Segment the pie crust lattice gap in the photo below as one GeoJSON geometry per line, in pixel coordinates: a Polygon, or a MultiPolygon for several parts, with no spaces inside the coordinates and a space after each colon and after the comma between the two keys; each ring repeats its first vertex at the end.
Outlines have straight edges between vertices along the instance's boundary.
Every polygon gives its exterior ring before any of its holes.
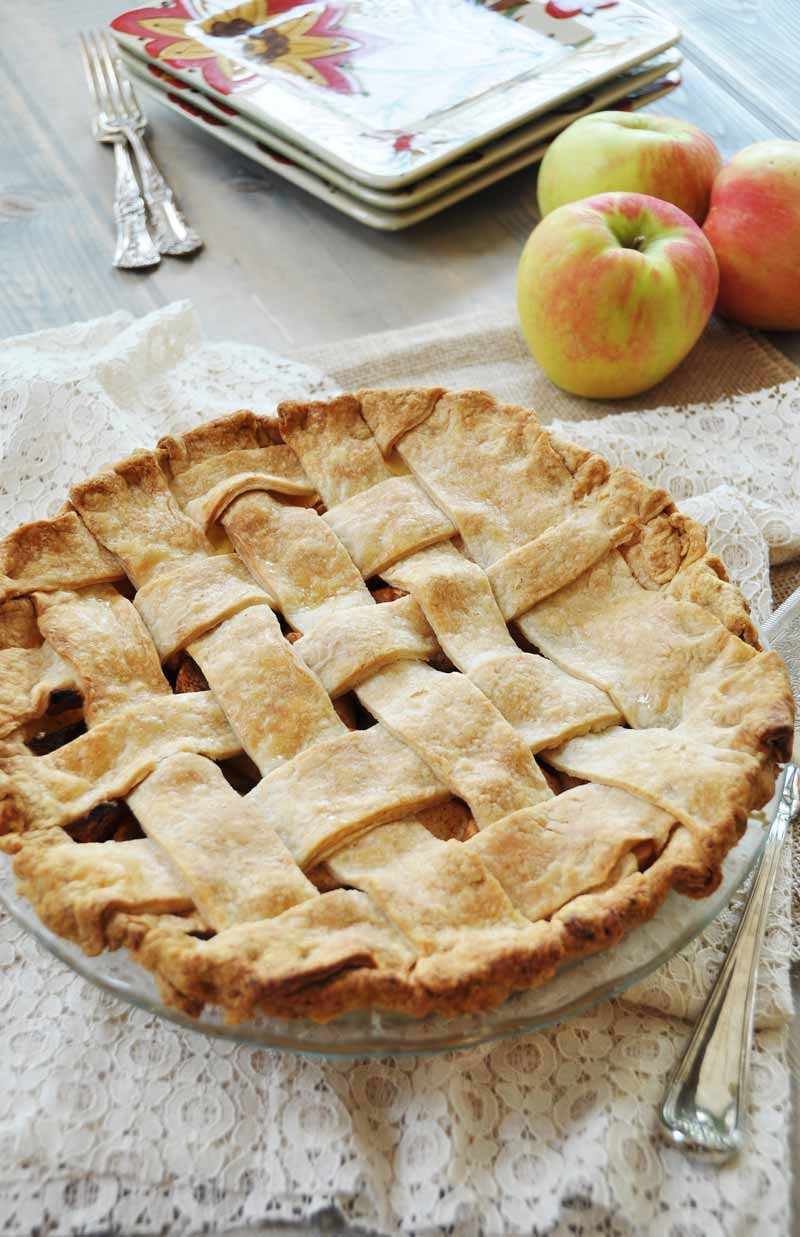
{"type": "Polygon", "coordinates": [[[562,961],[611,944],[655,911],[670,888],[701,897],[719,882],[721,861],[742,832],[749,811],[770,799],[778,760],[788,758],[793,706],[785,669],[775,653],[760,651],[744,600],[706,548],[704,529],[676,510],[667,493],[544,430],[530,410],[500,403],[484,392],[412,388],[280,406],[278,422],[245,411],[199,427],[73,487],[68,505],[55,518],[22,526],[0,545],[0,846],[13,854],[17,881],[47,927],[93,953],[125,945],[154,974],[166,1002],[194,1015],[213,1002],[234,1022],[258,1013],[322,1019],[369,1005],[414,1013],[479,1011],[548,978],[562,961]],[[53,750],[33,742],[65,694],[79,693],[85,730],[53,750]],[[100,842],[76,824],[106,804],[123,803],[133,825],[100,842]],[[245,760],[258,781],[243,795],[231,786],[219,762],[245,760]],[[179,663],[197,691],[173,691],[168,678],[179,663]]]}

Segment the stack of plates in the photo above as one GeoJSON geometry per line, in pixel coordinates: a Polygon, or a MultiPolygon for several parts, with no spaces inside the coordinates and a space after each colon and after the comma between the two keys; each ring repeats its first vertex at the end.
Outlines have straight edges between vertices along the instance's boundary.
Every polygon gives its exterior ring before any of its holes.
{"type": "Polygon", "coordinates": [[[337,1],[251,0],[233,6],[221,0],[156,0],[155,4],[126,12],[111,23],[121,56],[137,84],[206,131],[339,210],[373,227],[391,231],[410,226],[541,158],[550,139],[578,116],[612,107],[638,108],[671,91],[679,82],[678,27],[628,0],[522,0],[353,0],[337,1]]]}

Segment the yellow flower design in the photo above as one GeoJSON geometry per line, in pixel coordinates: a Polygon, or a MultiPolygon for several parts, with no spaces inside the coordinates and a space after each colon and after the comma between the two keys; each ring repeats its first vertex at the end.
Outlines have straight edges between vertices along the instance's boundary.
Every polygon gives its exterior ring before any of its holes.
{"type": "MultiPolygon", "coordinates": [[[[377,45],[377,38],[343,29],[341,23],[347,9],[322,2],[309,11],[303,0],[248,0],[217,15],[206,16],[200,27],[216,40],[236,39],[239,55],[336,92],[351,93],[354,88],[344,70],[355,57],[377,45]],[[301,4],[305,12],[291,15],[301,4]]],[[[209,85],[226,94],[254,83],[255,76],[218,46],[210,46],[186,33],[187,26],[196,19],[194,0],[173,0],[169,3],[134,10],[113,20],[113,28],[144,41],[146,55],[179,68],[198,68],[209,85]]]]}
{"type": "Polygon", "coordinates": [[[330,66],[317,63],[345,54],[359,45],[355,42],[323,32],[326,13],[311,12],[264,29],[249,37],[242,48],[249,58],[268,64],[272,67],[301,77],[323,87],[330,85],[329,74],[330,66]]]}

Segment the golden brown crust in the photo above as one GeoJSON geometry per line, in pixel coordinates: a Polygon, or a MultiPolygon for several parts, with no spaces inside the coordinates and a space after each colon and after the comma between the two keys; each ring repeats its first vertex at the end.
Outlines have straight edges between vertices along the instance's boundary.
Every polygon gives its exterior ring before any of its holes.
{"type": "Polygon", "coordinates": [[[11,647],[0,650],[0,737],[8,736],[20,727],[36,719],[40,719],[47,709],[55,693],[70,690],[75,686],[75,677],[70,668],[48,644],[41,644],[37,647],[11,647]]]}
{"type": "Polygon", "coordinates": [[[0,651],[12,648],[17,649],[31,649],[39,647],[43,641],[38,628],[35,611],[31,600],[27,596],[9,600],[0,605],[0,651]]]}
{"type": "Polygon", "coordinates": [[[629,540],[670,501],[664,490],[652,490],[627,470],[619,469],[611,473],[609,480],[593,490],[591,503],[578,505],[575,511],[522,546],[509,551],[490,566],[487,573],[504,617],[512,621],[542,600],[569,584],[615,547],[629,540]]]}
{"type": "Polygon", "coordinates": [[[724,566],[719,558],[707,554],[678,570],[666,587],[671,595],[694,603],[713,613],[727,629],[746,643],[756,649],[761,647],[757,631],[750,617],[749,606],[739,590],[729,582],[724,566]]]}
{"type": "Polygon", "coordinates": [[[714,614],[729,630],[756,649],[760,648],[757,632],[750,618],[749,608],[739,589],[729,583],[724,565],[719,558],[707,553],[705,530],[700,524],[669,506],[666,511],[645,523],[622,553],[635,578],[645,589],[662,589],[674,597],[690,601],[714,614]]]}
{"type": "Polygon", "coordinates": [[[0,651],[17,668],[0,749],[0,848],[14,854],[18,881],[48,927],[92,952],[125,946],[154,974],[166,1002],[194,1016],[211,1002],[235,1023],[259,1013],[324,1020],[367,1005],[418,1015],[484,1010],[519,989],[545,982],[562,962],[608,946],[653,914],[671,888],[696,898],[711,892],[751,810],[766,803],[790,740],[794,704],[777,655],[761,652],[742,596],[706,549],[704,529],[676,511],[667,494],[543,429],[533,414],[480,391],[384,390],[280,407],[280,422],[239,411],[140,453],[73,489],[73,505],[53,520],[25,526],[0,544],[0,651]],[[29,719],[46,708],[56,680],[80,688],[88,731],[45,756],[26,745],[29,719]],[[128,821],[112,829],[83,814],[109,798],[129,803],[128,821]],[[255,758],[249,779],[226,781],[212,760],[255,758]],[[172,695],[158,664],[188,645],[172,695]],[[105,583],[123,571],[140,588],[134,605],[105,583]],[[515,615],[522,632],[544,655],[521,651],[505,625],[515,615]],[[370,592],[363,579],[380,571],[391,587],[370,592]],[[280,607],[292,629],[286,639],[269,607],[280,607]],[[316,490],[330,509],[322,516],[307,504],[316,490]],[[546,748],[543,774],[530,753],[546,748]]]}
{"type": "Polygon", "coordinates": [[[361,416],[361,405],[353,395],[342,395],[328,402],[316,401],[310,403],[286,402],[279,406],[279,424],[283,439],[296,449],[298,438],[302,436],[307,446],[302,461],[306,472],[329,508],[349,498],[367,485],[373,485],[388,479],[391,474],[371,433],[361,416]]]}
{"type": "Polygon", "coordinates": [[[117,558],[95,540],[75,512],[70,510],[51,519],[36,521],[22,526],[0,541],[0,602],[39,590],[68,589],[119,579],[124,573],[117,558]]]}
{"type": "Polygon", "coordinates": [[[447,392],[442,388],[419,389],[418,388],[387,390],[364,390],[357,393],[361,414],[371,430],[384,456],[389,455],[401,437],[431,415],[440,397],[447,392]]]}
{"type": "Polygon", "coordinates": [[[141,451],[89,480],[71,487],[70,498],[86,526],[100,543],[114,548],[114,552],[124,562],[128,576],[138,588],[186,556],[201,555],[207,552],[207,542],[201,531],[180,509],[170,491],[156,453],[141,451]]]}
{"type": "Polygon", "coordinates": [[[683,569],[700,559],[706,552],[705,529],[695,521],[676,510],[670,503],[666,510],[653,516],[641,524],[637,533],[623,551],[623,555],[633,575],[644,589],[656,589],[665,586],[683,569]]]}
{"type": "Polygon", "coordinates": [[[158,450],[167,472],[175,479],[189,469],[209,459],[235,451],[261,448],[273,444],[281,444],[276,418],[263,416],[248,410],[241,410],[202,424],[178,437],[166,436],[159,441],[158,450]]]}
{"type": "MultiPolygon", "coordinates": [[[[406,968],[376,970],[373,958],[348,952],[347,942],[336,961],[328,960],[329,971],[316,958],[314,976],[301,982],[296,975],[265,974],[258,958],[231,957],[227,950],[212,952],[210,943],[189,935],[185,920],[116,915],[108,934],[110,947],[128,946],[141,964],[153,971],[166,1001],[197,1017],[206,1004],[222,1005],[231,1024],[246,1021],[260,1013],[287,1018],[309,1017],[321,1023],[356,1009],[373,1006],[419,1017],[432,1013],[449,1014],[477,1012],[496,1007],[513,992],[547,983],[560,963],[612,946],[631,930],[651,917],[673,887],[690,896],[707,896],[719,883],[720,873],[702,860],[684,829],[675,829],[660,857],[645,871],[632,873],[611,890],[588,891],[564,905],[551,920],[532,925],[521,941],[498,937],[495,949],[475,957],[454,951],[406,968]]],[[[368,954],[370,945],[359,945],[368,954]]]]}

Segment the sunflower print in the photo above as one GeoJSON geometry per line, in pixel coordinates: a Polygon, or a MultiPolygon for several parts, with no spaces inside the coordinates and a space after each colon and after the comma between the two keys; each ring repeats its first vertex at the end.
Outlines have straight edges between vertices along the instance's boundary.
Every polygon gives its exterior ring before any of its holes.
{"type": "MultiPolygon", "coordinates": [[[[341,25],[346,9],[323,4],[309,12],[303,0],[250,0],[202,21],[202,28],[214,38],[237,38],[240,54],[257,64],[266,66],[342,94],[353,93],[353,85],[345,70],[353,59],[374,45],[374,39],[347,30],[341,25]],[[270,25],[264,24],[285,13],[287,19],[270,25]],[[307,11],[290,17],[289,13],[301,5],[307,11]]],[[[207,84],[225,95],[257,83],[258,74],[249,72],[239,59],[235,60],[186,33],[187,24],[197,19],[183,0],[171,0],[166,4],[134,10],[113,20],[112,28],[143,40],[145,54],[178,68],[199,70],[207,84]]]]}
{"type": "Polygon", "coordinates": [[[330,88],[341,93],[350,93],[353,87],[340,66],[351,58],[356,51],[363,49],[364,44],[339,27],[340,12],[326,7],[322,12],[311,12],[253,32],[243,45],[243,51],[251,59],[302,78],[318,86],[330,88]]]}

